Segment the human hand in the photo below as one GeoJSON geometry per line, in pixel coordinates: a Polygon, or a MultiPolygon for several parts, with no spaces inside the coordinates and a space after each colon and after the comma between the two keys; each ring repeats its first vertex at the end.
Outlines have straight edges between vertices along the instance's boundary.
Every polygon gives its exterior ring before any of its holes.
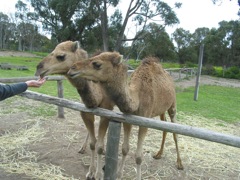
{"type": "Polygon", "coordinates": [[[26,83],[28,87],[39,87],[46,82],[46,78],[41,78],[43,79],[35,80],[31,80],[24,82],[26,83]]]}

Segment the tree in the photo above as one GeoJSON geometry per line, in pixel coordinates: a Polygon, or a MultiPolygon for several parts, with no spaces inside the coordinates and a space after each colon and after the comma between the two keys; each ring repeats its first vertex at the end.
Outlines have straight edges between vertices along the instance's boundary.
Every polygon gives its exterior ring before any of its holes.
{"type": "Polygon", "coordinates": [[[96,9],[95,0],[91,1],[85,0],[67,0],[69,1],[61,0],[41,0],[43,1],[35,0],[28,0],[35,11],[26,13],[31,19],[39,22],[43,25],[43,29],[51,33],[52,39],[55,39],[57,43],[67,40],[79,40],[82,36],[87,27],[94,25],[99,14],[96,14],[96,9]]]}
{"type": "Polygon", "coordinates": [[[211,29],[208,35],[205,39],[204,41],[205,45],[205,48],[204,59],[206,63],[214,65],[229,66],[239,66],[240,64],[240,52],[239,54],[240,46],[240,35],[239,31],[240,25],[239,21],[222,21],[219,23],[219,27],[220,28],[216,29],[215,28],[211,29]]]}
{"type": "MultiPolygon", "coordinates": [[[[166,3],[161,1],[162,0],[131,0],[128,7],[125,17],[123,21],[121,29],[119,31],[116,43],[115,50],[119,51],[123,41],[134,41],[145,36],[144,32],[146,27],[150,20],[151,21],[156,21],[161,22],[162,27],[175,24],[179,22],[179,21],[175,13],[166,3]],[[134,37],[130,39],[126,38],[124,40],[124,33],[127,26],[127,24],[130,18],[131,18],[136,22],[136,26],[140,28],[134,37]]],[[[181,5],[182,4],[178,3],[174,6],[180,9],[181,5]]]]}
{"type": "MultiPolygon", "coordinates": [[[[223,45],[228,51],[228,53],[224,63],[231,66],[238,65],[239,67],[240,63],[240,52],[239,54],[240,46],[240,34],[239,30],[240,26],[240,22],[238,21],[233,21],[225,22],[227,21],[223,21],[219,23],[220,26],[218,30],[222,35],[222,41],[221,41],[223,45]]],[[[226,52],[222,52],[225,54],[226,54],[226,52]]]]}
{"type": "Polygon", "coordinates": [[[145,57],[151,55],[151,56],[155,56],[162,60],[170,60],[172,61],[176,59],[176,55],[174,51],[174,46],[169,36],[165,31],[165,30],[162,26],[155,23],[150,23],[146,28],[145,37],[142,39],[136,40],[134,45],[133,46],[134,51],[137,57],[137,59],[145,57]]]}
{"type": "Polygon", "coordinates": [[[178,56],[179,63],[183,64],[187,62],[191,62],[193,63],[197,62],[197,55],[193,45],[191,45],[192,39],[193,38],[191,33],[190,32],[183,29],[183,28],[179,28],[175,30],[173,34],[173,39],[176,43],[177,47],[176,48],[176,52],[178,56]]]}
{"type": "MultiPolygon", "coordinates": [[[[85,46],[89,46],[86,41],[86,35],[88,34],[92,35],[90,39],[95,41],[101,39],[103,50],[107,50],[112,49],[113,43],[115,43],[113,49],[118,51],[126,41],[133,41],[144,36],[144,34],[138,32],[145,32],[146,25],[151,21],[158,21],[163,27],[167,25],[172,25],[179,22],[176,15],[172,9],[165,3],[159,0],[130,0],[127,12],[122,22],[118,21],[112,23],[111,20],[116,20],[116,17],[122,17],[122,13],[118,8],[119,0],[94,0],[90,1],[86,0],[67,0],[69,1],[61,0],[28,0],[33,8],[35,12],[28,12],[27,16],[42,23],[44,29],[49,31],[52,35],[52,39],[56,39],[56,43],[66,40],[80,40],[85,46]],[[135,37],[131,39],[126,38],[125,32],[127,24],[130,19],[134,21],[138,30],[135,37]],[[113,10],[112,16],[107,15],[113,10]],[[101,33],[95,31],[100,28],[101,33]],[[94,32],[94,34],[87,32],[89,30],[94,32]],[[102,36],[99,38],[99,33],[102,36]]],[[[179,7],[182,5],[178,3],[175,7],[179,7]]]]}
{"type": "Polygon", "coordinates": [[[10,31],[9,30],[10,23],[9,22],[9,18],[5,13],[4,15],[1,11],[0,13],[0,49],[3,49],[7,47],[7,36],[8,36],[10,31]]]}
{"type": "Polygon", "coordinates": [[[35,32],[32,30],[34,29],[31,25],[31,21],[29,18],[28,14],[25,13],[29,11],[29,8],[27,8],[27,4],[23,3],[22,1],[18,0],[18,1],[15,6],[17,10],[15,14],[16,20],[18,40],[18,50],[20,51],[24,51],[27,47],[27,41],[26,37],[28,37],[28,41],[31,41],[31,43],[29,43],[30,49],[31,50],[32,50],[32,46],[34,39],[33,39],[35,32]],[[30,39],[31,36],[31,40],[30,39]]]}

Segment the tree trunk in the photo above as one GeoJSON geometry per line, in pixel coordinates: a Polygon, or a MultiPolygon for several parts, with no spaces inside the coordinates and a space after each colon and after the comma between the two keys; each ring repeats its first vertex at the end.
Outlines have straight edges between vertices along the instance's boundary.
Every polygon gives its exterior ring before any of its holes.
{"type": "Polygon", "coordinates": [[[108,35],[108,23],[107,10],[106,1],[104,1],[104,9],[102,10],[100,16],[101,14],[101,27],[102,31],[103,45],[103,49],[104,51],[108,51],[109,50],[108,35]]]}
{"type": "Polygon", "coordinates": [[[19,36],[18,43],[18,50],[21,51],[22,51],[22,40],[21,36],[19,36]]]}
{"type": "Polygon", "coordinates": [[[3,25],[1,23],[0,30],[0,49],[3,49],[3,25]]]}

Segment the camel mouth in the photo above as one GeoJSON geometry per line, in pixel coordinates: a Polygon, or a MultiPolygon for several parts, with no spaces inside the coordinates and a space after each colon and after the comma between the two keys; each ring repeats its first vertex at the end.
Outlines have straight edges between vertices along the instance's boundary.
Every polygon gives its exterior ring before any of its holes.
{"type": "Polygon", "coordinates": [[[48,71],[47,69],[46,71],[45,71],[41,73],[40,73],[39,77],[40,75],[40,78],[43,78],[47,75],[48,71]]]}
{"type": "Polygon", "coordinates": [[[73,79],[80,76],[82,74],[79,72],[75,72],[77,73],[68,73],[68,76],[73,79]]]}

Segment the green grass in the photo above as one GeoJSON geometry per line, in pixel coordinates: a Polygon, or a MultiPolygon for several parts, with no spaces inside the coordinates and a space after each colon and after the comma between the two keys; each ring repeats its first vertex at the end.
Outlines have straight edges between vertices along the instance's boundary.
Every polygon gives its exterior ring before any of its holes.
{"type": "Polygon", "coordinates": [[[4,70],[0,69],[0,73],[1,77],[21,77],[30,76],[34,76],[36,68],[36,66],[41,60],[41,58],[37,58],[21,57],[0,57],[0,63],[8,63],[12,65],[22,65],[27,66],[29,70],[21,71],[17,70],[14,68],[11,70],[4,70]]]}
{"type": "MultiPolygon", "coordinates": [[[[167,69],[168,68],[181,68],[180,64],[176,63],[168,62],[163,62],[165,63],[161,63],[163,67],[163,68],[167,69]]],[[[141,61],[137,61],[133,59],[129,59],[128,62],[128,63],[131,67],[136,68],[138,67],[141,61]]]]}
{"type": "Polygon", "coordinates": [[[164,69],[165,67],[165,69],[172,68],[181,68],[180,64],[176,63],[164,62],[165,63],[161,63],[164,69]]]}
{"type": "Polygon", "coordinates": [[[181,111],[192,114],[200,115],[207,118],[212,119],[218,119],[223,120],[227,122],[233,123],[234,122],[240,121],[240,92],[239,88],[235,88],[216,86],[200,86],[199,91],[198,100],[196,101],[193,100],[194,96],[194,88],[190,88],[186,89],[182,92],[177,93],[177,105],[178,111],[181,111]]]}

